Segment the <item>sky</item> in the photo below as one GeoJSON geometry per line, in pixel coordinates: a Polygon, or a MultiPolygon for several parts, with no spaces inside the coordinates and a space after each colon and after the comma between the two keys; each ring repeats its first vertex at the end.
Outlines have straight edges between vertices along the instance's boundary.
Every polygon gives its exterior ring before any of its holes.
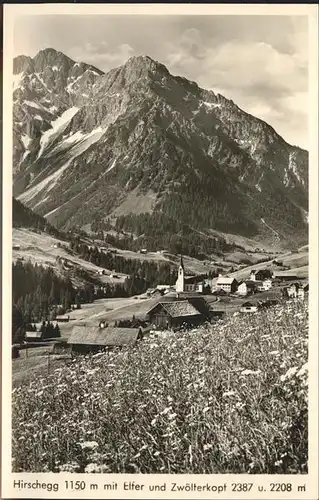
{"type": "Polygon", "coordinates": [[[61,15],[37,15],[16,17],[14,29],[14,55],[24,54],[33,57],[41,50],[50,47],[60,51],[77,61],[86,62],[106,71],[124,63],[133,55],[145,54],[166,65],[172,74],[183,76],[198,83],[202,87],[218,92],[234,101],[239,107],[269,123],[287,142],[308,149],[308,21],[306,16],[248,15],[180,15],[143,15],[61,15]]]}

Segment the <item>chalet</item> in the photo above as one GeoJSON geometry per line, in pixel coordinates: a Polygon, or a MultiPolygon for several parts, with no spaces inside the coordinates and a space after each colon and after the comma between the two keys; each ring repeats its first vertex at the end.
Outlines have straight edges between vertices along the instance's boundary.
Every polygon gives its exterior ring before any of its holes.
{"type": "Polygon", "coordinates": [[[257,288],[256,282],[254,281],[249,280],[239,283],[237,291],[238,294],[244,296],[251,294],[255,292],[257,288]]]}
{"type": "Polygon", "coordinates": [[[145,293],[149,297],[155,298],[160,297],[164,294],[164,291],[166,291],[166,287],[165,289],[152,288],[148,288],[145,293]]]}
{"type": "Polygon", "coordinates": [[[25,336],[26,343],[27,342],[34,342],[41,341],[43,338],[43,333],[40,331],[26,331],[25,336]]]}
{"type": "Polygon", "coordinates": [[[185,277],[185,269],[182,256],[180,258],[180,263],[178,271],[178,276],[175,287],[177,293],[182,292],[192,292],[203,293],[204,287],[204,281],[202,277],[198,276],[193,276],[185,277]]]}
{"type": "Polygon", "coordinates": [[[240,308],[240,312],[245,313],[253,313],[257,312],[258,308],[258,303],[246,302],[242,304],[240,308]]]}
{"type": "Polygon", "coordinates": [[[302,284],[296,282],[296,283],[291,284],[290,286],[286,288],[286,290],[288,297],[293,298],[299,298],[304,299],[305,295],[306,294],[304,293],[309,291],[309,286],[307,283],[304,287],[302,284]]]}
{"type": "Polygon", "coordinates": [[[181,327],[182,325],[193,326],[199,325],[204,319],[203,314],[188,300],[177,300],[175,301],[160,302],[154,306],[147,312],[147,316],[150,323],[152,325],[156,328],[162,329],[177,328],[181,327]]]}
{"type": "Polygon", "coordinates": [[[272,277],[272,272],[268,269],[262,269],[260,270],[252,270],[250,274],[250,280],[253,281],[262,281],[272,277]]]}
{"type": "Polygon", "coordinates": [[[236,279],[232,277],[227,277],[220,275],[219,276],[217,280],[216,287],[216,288],[228,293],[232,293],[236,292],[238,285],[238,283],[236,279]]]}
{"type": "Polygon", "coordinates": [[[267,278],[262,281],[263,290],[267,291],[268,289],[269,291],[272,286],[272,280],[269,278],[267,278]]]}
{"type": "Polygon", "coordinates": [[[62,323],[69,322],[70,318],[69,315],[59,315],[55,317],[56,321],[62,323]]]}
{"type": "Polygon", "coordinates": [[[205,321],[209,321],[211,318],[211,314],[212,314],[210,306],[203,296],[201,296],[198,294],[193,294],[189,292],[185,292],[183,293],[179,293],[177,299],[181,299],[186,300],[192,305],[202,314],[203,318],[205,321]]]}
{"type": "Polygon", "coordinates": [[[141,328],[122,328],[103,326],[84,326],[80,325],[73,328],[67,342],[72,352],[82,353],[95,352],[102,350],[110,350],[114,348],[120,348],[126,346],[135,346],[139,340],[143,339],[143,333],[141,328]]]}

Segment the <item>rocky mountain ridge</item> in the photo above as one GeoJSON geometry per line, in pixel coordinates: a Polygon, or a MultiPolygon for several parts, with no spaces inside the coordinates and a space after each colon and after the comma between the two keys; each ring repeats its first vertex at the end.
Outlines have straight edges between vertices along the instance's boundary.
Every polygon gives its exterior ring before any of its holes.
{"type": "Polygon", "coordinates": [[[105,73],[82,63],[76,63],[65,56],[50,50],[41,52],[32,60],[22,55],[14,61],[16,75],[14,95],[14,193],[20,200],[58,226],[65,228],[84,225],[111,215],[126,204],[125,212],[136,211],[128,202],[134,194],[146,211],[163,211],[167,216],[204,230],[215,229],[259,238],[274,237],[284,240],[297,235],[304,241],[307,237],[308,183],[308,152],[290,145],[265,122],[243,111],[231,101],[184,78],[171,75],[166,67],[146,56],[131,57],[124,65],[105,73]],[[61,68],[57,77],[55,67],[61,68]]]}

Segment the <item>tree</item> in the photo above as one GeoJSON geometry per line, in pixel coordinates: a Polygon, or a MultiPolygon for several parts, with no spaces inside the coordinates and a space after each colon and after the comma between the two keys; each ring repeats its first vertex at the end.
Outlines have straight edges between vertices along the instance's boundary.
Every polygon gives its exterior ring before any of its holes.
{"type": "Polygon", "coordinates": [[[58,324],[57,322],[54,328],[54,335],[52,336],[57,337],[61,337],[61,334],[60,329],[58,324]]]}
{"type": "Polygon", "coordinates": [[[13,304],[12,313],[12,344],[21,342],[24,340],[25,334],[24,319],[22,313],[20,309],[14,305],[13,304]]]}

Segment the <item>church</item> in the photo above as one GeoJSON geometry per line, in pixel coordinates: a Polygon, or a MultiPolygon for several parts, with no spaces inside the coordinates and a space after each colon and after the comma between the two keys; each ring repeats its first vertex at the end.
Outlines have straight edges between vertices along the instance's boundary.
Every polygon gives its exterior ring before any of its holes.
{"type": "Polygon", "coordinates": [[[185,276],[185,269],[182,256],[181,255],[180,262],[178,271],[178,275],[176,283],[176,293],[187,292],[191,292],[204,293],[204,282],[202,278],[198,276],[185,276]]]}

